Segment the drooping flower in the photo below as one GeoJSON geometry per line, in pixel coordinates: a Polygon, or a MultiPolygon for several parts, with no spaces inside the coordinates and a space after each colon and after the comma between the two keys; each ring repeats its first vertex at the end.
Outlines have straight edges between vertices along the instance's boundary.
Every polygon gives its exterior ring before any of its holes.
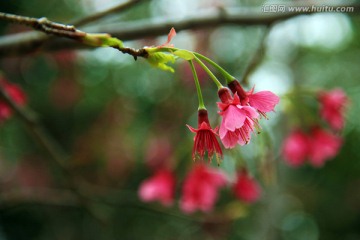
{"type": "Polygon", "coordinates": [[[255,129],[259,129],[257,121],[258,114],[255,109],[249,106],[242,106],[239,97],[236,92],[232,98],[229,89],[225,88],[221,88],[218,92],[219,98],[222,100],[218,104],[219,109],[221,110],[219,113],[222,117],[219,134],[223,144],[227,148],[233,148],[238,144],[242,145],[246,144],[250,141],[251,137],[251,133],[255,129]]]}
{"type": "Polygon", "coordinates": [[[208,212],[212,210],[217,200],[218,196],[218,192],[220,188],[226,185],[227,181],[226,177],[223,172],[219,170],[210,168],[203,164],[196,164],[192,170],[187,175],[183,185],[182,191],[182,195],[180,201],[180,209],[186,213],[191,213],[199,209],[204,212],[208,212]]]}
{"type": "MultiPolygon", "coordinates": [[[[26,97],[24,92],[23,91],[18,85],[14,84],[8,82],[0,76],[0,87],[4,89],[4,90],[7,94],[14,102],[15,103],[21,106],[25,105],[26,101],[26,97]]],[[[10,107],[5,101],[0,99],[0,122],[2,122],[12,116],[12,111],[10,107]]]]}
{"type": "Polygon", "coordinates": [[[237,178],[236,182],[233,187],[233,191],[236,197],[241,200],[250,203],[252,203],[258,200],[261,194],[261,189],[259,185],[256,181],[256,180],[251,177],[246,170],[242,170],[237,176],[237,178]]]}
{"type": "Polygon", "coordinates": [[[165,169],[159,169],[153,176],[146,180],[142,182],[139,189],[138,194],[141,200],[145,202],[160,201],[164,206],[168,206],[173,203],[175,187],[175,178],[174,174],[170,171],[165,169]]]}
{"type": "Polygon", "coordinates": [[[284,160],[291,166],[296,167],[302,165],[305,161],[308,155],[309,149],[309,142],[308,137],[306,134],[299,130],[295,130],[286,138],[283,144],[282,149],[282,153],[284,157],[284,160]]]}
{"type": "Polygon", "coordinates": [[[334,90],[327,92],[320,92],[319,95],[319,100],[321,105],[320,108],[320,114],[323,119],[335,130],[340,130],[343,128],[344,124],[344,115],[346,104],[348,103],[348,99],[346,95],[343,91],[342,89],[334,89],[334,90]]]}
{"type": "Polygon", "coordinates": [[[311,130],[309,149],[309,158],[310,164],[315,167],[319,167],[323,166],[325,161],[336,156],[339,151],[342,144],[342,139],[339,137],[319,127],[316,127],[311,130]]]}
{"type": "Polygon", "coordinates": [[[200,109],[198,112],[198,129],[194,129],[194,128],[188,125],[187,126],[192,132],[196,133],[194,140],[194,144],[192,152],[192,157],[195,161],[198,155],[202,161],[207,151],[208,159],[210,162],[215,152],[215,154],[217,159],[218,165],[223,156],[221,148],[216,138],[217,134],[217,128],[213,129],[211,127],[208,118],[208,112],[204,109],[200,109]]]}
{"type": "Polygon", "coordinates": [[[237,93],[240,98],[240,101],[242,105],[246,105],[248,104],[252,107],[256,109],[260,114],[266,118],[266,113],[274,110],[275,106],[279,103],[279,97],[270,91],[260,91],[256,93],[254,93],[254,86],[250,91],[246,92],[237,80],[235,80],[228,84],[228,86],[234,94],[237,93]]]}

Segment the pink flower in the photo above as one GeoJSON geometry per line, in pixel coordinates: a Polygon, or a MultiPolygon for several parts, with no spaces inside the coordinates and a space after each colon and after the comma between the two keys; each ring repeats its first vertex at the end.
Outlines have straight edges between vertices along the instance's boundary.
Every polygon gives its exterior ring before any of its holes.
{"type": "MultiPolygon", "coordinates": [[[[25,105],[26,101],[26,97],[24,92],[23,91],[18,85],[10,83],[0,77],[0,87],[4,89],[4,90],[13,101],[17,104],[21,106],[25,105]]],[[[0,122],[2,122],[12,116],[12,111],[11,109],[5,101],[0,99],[0,122]]]]}
{"type": "Polygon", "coordinates": [[[284,142],[283,147],[283,155],[285,160],[289,165],[294,167],[302,165],[307,158],[312,166],[319,167],[323,166],[325,161],[336,156],[339,151],[342,144],[342,139],[339,137],[319,127],[314,127],[309,134],[305,134],[299,130],[294,131],[284,142]]]}
{"type": "Polygon", "coordinates": [[[182,196],[180,200],[180,209],[186,213],[192,213],[198,209],[204,212],[208,212],[212,210],[217,199],[218,195],[219,188],[223,187],[227,183],[226,177],[221,171],[214,169],[208,167],[203,164],[197,164],[188,174],[184,182],[182,190],[182,196]]]}
{"type": "Polygon", "coordinates": [[[203,160],[206,151],[207,152],[209,163],[212,158],[214,153],[216,154],[218,165],[220,162],[220,160],[223,156],[221,148],[216,138],[217,128],[212,129],[209,123],[207,110],[201,108],[198,112],[198,129],[195,129],[188,125],[187,126],[192,132],[196,133],[194,140],[194,144],[192,152],[192,156],[195,161],[197,155],[200,156],[200,159],[203,160]]]}
{"type": "Polygon", "coordinates": [[[255,109],[249,106],[241,106],[239,97],[238,97],[237,93],[234,94],[234,98],[232,98],[229,89],[223,88],[218,91],[218,94],[222,102],[217,104],[220,110],[219,114],[223,117],[221,122],[219,134],[223,144],[227,148],[233,148],[238,144],[242,145],[246,144],[250,141],[251,135],[255,128],[259,128],[257,121],[258,114],[255,109]]]}
{"type": "Polygon", "coordinates": [[[172,39],[172,38],[176,36],[176,32],[174,28],[171,28],[170,33],[169,31],[168,37],[166,43],[163,44],[158,46],[157,48],[168,47],[175,47],[173,46],[175,45],[171,44],[170,43],[172,39]]]}
{"type": "Polygon", "coordinates": [[[335,130],[340,130],[343,128],[344,124],[344,113],[346,105],[348,101],[348,99],[345,93],[340,89],[334,89],[334,90],[327,92],[321,92],[319,95],[319,100],[321,105],[320,110],[320,114],[323,119],[328,122],[329,125],[335,130]]]}
{"type": "Polygon", "coordinates": [[[305,161],[307,157],[309,149],[309,145],[308,136],[304,133],[299,130],[295,130],[297,131],[292,132],[286,139],[283,144],[282,151],[282,153],[286,162],[291,166],[296,167],[302,165],[305,161]]]}
{"type": "Polygon", "coordinates": [[[252,107],[256,109],[260,114],[266,118],[266,113],[274,110],[275,106],[279,103],[279,97],[270,91],[262,91],[255,93],[254,92],[254,87],[248,92],[245,91],[237,80],[235,80],[228,84],[228,85],[234,94],[237,93],[240,98],[241,103],[242,105],[246,105],[248,104],[252,107]]]}
{"type": "Polygon", "coordinates": [[[142,182],[139,189],[138,194],[141,200],[145,202],[157,201],[157,200],[161,202],[164,206],[168,206],[172,204],[174,197],[175,181],[175,177],[171,171],[162,169],[156,172],[153,176],[146,180],[142,182]]]}
{"type": "Polygon", "coordinates": [[[310,164],[315,167],[319,167],[323,166],[324,162],[329,159],[335,157],[339,151],[342,144],[342,139],[339,137],[316,126],[311,132],[309,148],[309,158],[310,164]]]}
{"type": "Polygon", "coordinates": [[[249,176],[246,170],[244,170],[238,174],[236,183],[233,187],[233,191],[236,197],[241,200],[250,203],[252,203],[258,200],[261,194],[261,189],[259,185],[253,178],[249,176]]]}

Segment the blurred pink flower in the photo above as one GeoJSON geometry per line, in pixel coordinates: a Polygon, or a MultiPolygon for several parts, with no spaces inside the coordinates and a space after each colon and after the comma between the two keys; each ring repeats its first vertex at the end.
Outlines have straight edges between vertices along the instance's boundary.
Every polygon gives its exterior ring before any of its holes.
{"type": "Polygon", "coordinates": [[[173,203],[175,187],[175,178],[174,174],[170,171],[165,169],[161,169],[156,172],[153,176],[146,180],[142,182],[139,189],[138,194],[141,200],[145,202],[160,201],[164,206],[168,206],[173,203]]]}
{"type": "Polygon", "coordinates": [[[255,93],[254,92],[254,86],[250,91],[246,92],[237,80],[235,80],[228,84],[228,85],[231,90],[234,94],[237,93],[240,99],[241,105],[245,105],[249,104],[249,105],[257,110],[260,114],[266,118],[266,113],[274,110],[275,106],[279,103],[279,97],[270,91],[262,91],[255,93]]]}
{"type": "Polygon", "coordinates": [[[231,148],[235,147],[237,143],[241,145],[247,144],[250,140],[251,136],[251,132],[253,132],[255,128],[259,128],[257,121],[258,114],[255,109],[249,106],[241,106],[239,97],[236,92],[232,98],[229,89],[223,88],[218,91],[219,98],[222,100],[217,104],[220,110],[219,114],[223,117],[221,122],[219,134],[223,144],[227,148],[231,148]]]}
{"type": "Polygon", "coordinates": [[[323,166],[324,162],[330,158],[335,157],[339,151],[342,144],[342,139],[335,135],[316,126],[311,132],[309,148],[309,158],[310,164],[315,167],[319,167],[323,166]]]}
{"type": "Polygon", "coordinates": [[[303,164],[308,157],[309,163],[315,167],[319,167],[323,166],[325,161],[336,156],[339,151],[342,144],[342,139],[339,137],[319,127],[314,127],[310,134],[306,134],[298,130],[297,130],[290,134],[284,142],[282,152],[285,160],[289,165],[294,167],[299,166],[303,164]]]}
{"type": "Polygon", "coordinates": [[[192,213],[198,209],[204,212],[208,212],[212,210],[217,199],[218,195],[219,188],[224,186],[227,182],[226,176],[220,171],[216,169],[212,169],[208,167],[203,164],[197,164],[188,174],[184,182],[182,190],[182,196],[180,200],[180,208],[183,212],[188,213],[192,213]]]}
{"type": "Polygon", "coordinates": [[[346,95],[343,91],[342,89],[334,89],[334,90],[327,92],[320,92],[319,95],[319,100],[321,105],[320,110],[320,114],[323,119],[328,122],[329,125],[335,130],[340,130],[343,128],[344,124],[344,113],[347,102],[348,104],[348,99],[346,95]]]}
{"type": "Polygon", "coordinates": [[[260,198],[261,193],[261,189],[258,183],[251,177],[249,175],[246,170],[242,170],[237,176],[237,178],[236,182],[233,187],[233,191],[236,197],[241,200],[250,203],[252,203],[256,201],[260,198]]]}
{"type": "Polygon", "coordinates": [[[307,157],[309,149],[309,146],[308,137],[306,134],[299,130],[295,130],[286,138],[283,144],[282,149],[282,153],[286,162],[291,166],[295,167],[298,166],[302,165],[305,161],[307,157]]]}
{"type": "Polygon", "coordinates": [[[206,151],[208,156],[208,161],[210,162],[215,152],[217,159],[218,164],[223,155],[221,148],[216,138],[217,133],[217,128],[213,129],[211,127],[208,119],[208,115],[207,110],[201,108],[198,112],[198,129],[195,129],[188,125],[187,126],[192,132],[196,133],[194,140],[194,144],[192,152],[192,157],[195,161],[197,155],[200,156],[200,159],[203,160],[206,151]]]}
{"type": "MultiPolygon", "coordinates": [[[[17,104],[21,106],[25,105],[26,101],[26,97],[24,92],[18,85],[7,82],[5,79],[0,77],[0,87],[4,89],[4,90],[13,101],[17,104]]],[[[4,100],[0,100],[0,122],[2,122],[12,116],[12,110],[4,100]]]]}

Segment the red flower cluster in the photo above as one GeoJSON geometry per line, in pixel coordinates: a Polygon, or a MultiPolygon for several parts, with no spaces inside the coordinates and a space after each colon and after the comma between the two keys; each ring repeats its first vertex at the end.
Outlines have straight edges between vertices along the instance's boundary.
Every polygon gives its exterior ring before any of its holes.
{"type": "MultiPolygon", "coordinates": [[[[325,161],[336,156],[342,144],[342,138],[331,132],[316,126],[307,134],[299,130],[293,131],[286,139],[283,144],[282,152],[285,160],[290,166],[300,166],[308,159],[311,165],[315,167],[320,167],[324,165],[325,161]]],[[[341,130],[344,125],[344,113],[345,107],[348,101],[347,97],[341,89],[337,89],[327,92],[320,92],[319,96],[320,108],[320,115],[329,125],[334,130],[341,130]]]]}
{"type": "Polygon", "coordinates": [[[180,201],[180,209],[186,213],[191,213],[199,209],[205,212],[209,212],[213,207],[218,197],[218,190],[222,187],[226,185],[227,181],[226,176],[220,170],[212,169],[202,164],[198,164],[189,172],[184,182],[182,192],[182,197],[180,201]]]}
{"type": "MultiPolygon", "coordinates": [[[[229,180],[225,173],[218,169],[211,168],[204,164],[200,163],[195,165],[185,178],[182,188],[182,195],[180,199],[180,209],[185,213],[191,213],[197,210],[205,212],[210,212],[214,207],[219,195],[219,190],[229,184],[229,180]]],[[[145,202],[159,201],[161,203],[165,206],[169,206],[174,202],[175,176],[170,170],[160,169],[155,174],[141,183],[138,193],[140,199],[145,202]]],[[[232,188],[234,195],[240,200],[248,203],[252,203],[258,200],[261,193],[261,189],[258,183],[251,177],[249,175],[246,170],[240,171],[232,188]]]]}
{"type": "Polygon", "coordinates": [[[289,165],[294,167],[302,165],[308,159],[310,164],[316,167],[320,167],[324,165],[325,161],[336,156],[342,144],[342,139],[332,133],[320,128],[321,127],[314,127],[309,135],[299,130],[297,130],[290,134],[284,142],[283,147],[283,155],[286,161],[289,165]]]}
{"type": "Polygon", "coordinates": [[[320,106],[321,104],[320,113],[321,117],[335,130],[341,130],[344,126],[344,113],[347,102],[348,104],[348,99],[345,93],[340,89],[334,89],[334,90],[327,92],[320,92],[319,96],[320,106]]]}
{"type": "MultiPolygon", "coordinates": [[[[0,87],[4,89],[4,90],[11,99],[17,104],[21,106],[25,105],[26,103],[26,98],[25,94],[21,88],[18,85],[7,82],[5,79],[0,77],[0,87]]],[[[0,100],[0,123],[4,122],[6,120],[12,116],[12,110],[4,100],[0,100]]]]}
{"type": "Polygon", "coordinates": [[[243,89],[237,80],[234,80],[228,85],[234,95],[233,97],[228,88],[222,88],[217,92],[221,101],[217,104],[220,110],[219,114],[223,117],[221,122],[219,134],[223,143],[226,148],[232,148],[236,146],[236,144],[243,145],[249,143],[251,138],[251,133],[255,130],[259,131],[260,127],[258,123],[259,114],[262,116],[266,117],[266,113],[274,110],[274,107],[279,103],[279,97],[269,91],[261,91],[257,93],[254,93],[254,87],[248,93],[243,89]]]}

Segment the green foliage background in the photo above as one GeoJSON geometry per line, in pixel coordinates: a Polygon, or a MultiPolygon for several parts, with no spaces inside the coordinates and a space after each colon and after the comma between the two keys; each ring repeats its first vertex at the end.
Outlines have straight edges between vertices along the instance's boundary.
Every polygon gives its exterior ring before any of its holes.
{"type": "MultiPolygon", "coordinates": [[[[356,15],[322,13],[311,16],[300,16],[275,25],[265,43],[265,57],[250,78],[249,89],[253,83],[283,96],[294,89],[322,89],[343,88],[351,100],[347,114],[347,125],[343,132],[344,144],[338,156],[318,170],[309,166],[293,169],[284,164],[280,154],[281,143],[297,118],[290,113],[284,100],[276,110],[276,114],[271,113],[269,121],[262,120],[263,132],[247,146],[226,152],[221,168],[233,175],[238,162],[244,161],[263,186],[264,191],[261,202],[248,206],[236,201],[229,191],[223,191],[214,213],[183,215],[176,204],[169,209],[156,204],[144,204],[138,200],[137,191],[139,184],[151,174],[144,163],[150,141],[155,137],[168,139],[173,152],[169,158],[178,176],[177,200],[181,192],[181,181],[192,163],[191,152],[193,135],[187,131],[185,124],[196,125],[197,98],[191,77],[181,61],[175,65],[175,74],[154,69],[141,58],[137,61],[112,49],[96,49],[62,53],[66,60],[59,60],[59,53],[36,53],[20,57],[5,57],[1,59],[0,69],[7,79],[22,86],[28,95],[29,105],[38,115],[48,131],[71,156],[69,162],[77,176],[94,185],[97,193],[87,205],[74,203],[72,197],[68,198],[66,184],[60,171],[48,161],[48,157],[33,139],[20,120],[14,116],[0,127],[0,239],[221,239],[348,240],[360,239],[360,158],[358,148],[360,137],[359,107],[360,93],[359,79],[360,75],[360,17],[356,15]],[[323,18],[332,20],[339,26],[332,31],[320,24],[314,34],[330,38],[326,40],[318,38],[311,42],[306,29],[323,18]],[[39,194],[39,199],[26,198],[14,199],[8,193],[23,189],[35,192],[44,188],[53,190],[51,196],[39,194]],[[276,31],[287,32],[281,37],[277,37],[276,31]],[[331,46],[332,38],[341,38],[331,46]],[[261,72],[261,83],[257,82],[261,72]]],[[[230,25],[211,29],[180,32],[174,40],[176,46],[198,51],[213,59],[239,79],[259,45],[264,28],[260,26],[242,27],[230,25]]],[[[97,10],[85,1],[1,0],[0,11],[35,17],[45,16],[55,21],[64,23],[97,10]]],[[[124,24],[128,21],[158,17],[171,19],[172,4],[165,1],[148,1],[125,13],[104,20],[124,24]]],[[[207,76],[202,75],[203,92],[213,125],[219,122],[216,111],[216,89],[207,76]]],[[[136,47],[158,44],[166,38],[157,39],[149,38],[124,43],[136,47]]],[[[2,35],[23,30],[22,27],[1,23],[0,28],[2,35]]],[[[261,7],[264,2],[232,1],[231,5],[261,7]]],[[[185,11],[196,12],[189,0],[185,11]]]]}

